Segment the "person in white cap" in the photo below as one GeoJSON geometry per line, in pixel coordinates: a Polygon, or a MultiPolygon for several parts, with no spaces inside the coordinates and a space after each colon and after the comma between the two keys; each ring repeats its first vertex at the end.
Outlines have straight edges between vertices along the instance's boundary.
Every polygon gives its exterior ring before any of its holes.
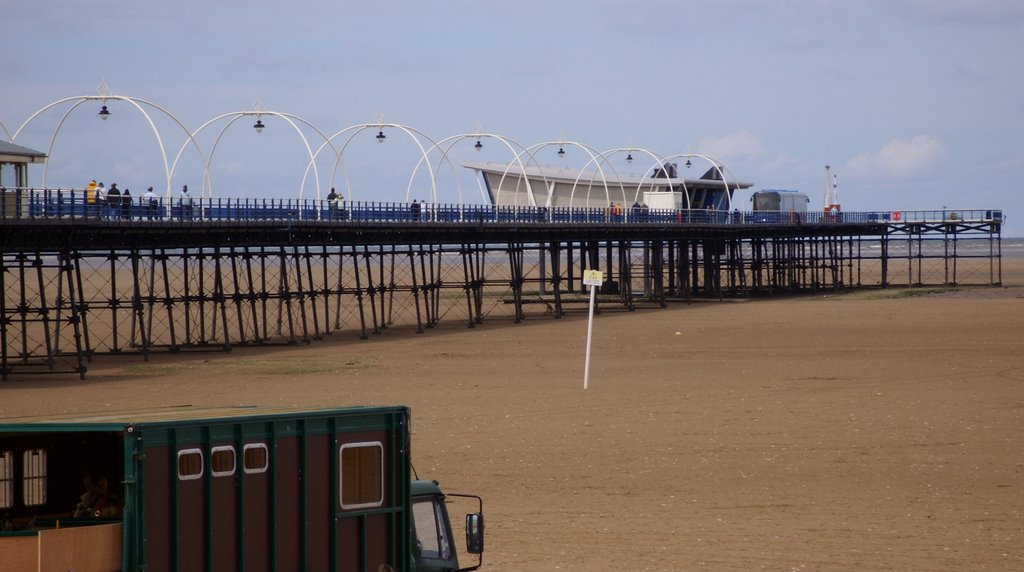
{"type": "Polygon", "coordinates": [[[149,220],[155,220],[159,218],[158,214],[159,208],[159,201],[153,190],[153,187],[149,187],[143,196],[147,211],[147,216],[149,220]]]}

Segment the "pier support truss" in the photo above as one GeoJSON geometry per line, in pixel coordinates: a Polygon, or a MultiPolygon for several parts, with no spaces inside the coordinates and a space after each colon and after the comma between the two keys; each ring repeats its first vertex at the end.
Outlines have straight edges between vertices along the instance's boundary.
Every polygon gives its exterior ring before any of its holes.
{"type": "MultiPolygon", "coordinates": [[[[14,374],[75,373],[84,378],[88,363],[98,354],[129,355],[145,361],[153,351],[230,351],[235,347],[277,344],[306,344],[330,335],[366,339],[389,328],[404,327],[423,334],[443,321],[474,327],[488,319],[557,319],[571,312],[586,312],[588,297],[582,279],[584,270],[600,269],[605,277],[598,300],[598,311],[653,309],[704,298],[767,296],[873,287],[941,285],[999,285],[1001,281],[999,225],[947,222],[890,225],[865,233],[793,227],[745,234],[735,231],[666,232],[662,229],[616,235],[607,229],[525,235],[516,228],[503,233],[417,234],[414,240],[351,240],[351,229],[262,240],[225,240],[223,234],[203,244],[175,239],[138,241],[124,235],[106,241],[110,247],[33,249],[5,246],[0,273],[0,372],[4,381],[14,374]]],[[[79,231],[75,236],[85,244],[100,243],[79,231]]]]}

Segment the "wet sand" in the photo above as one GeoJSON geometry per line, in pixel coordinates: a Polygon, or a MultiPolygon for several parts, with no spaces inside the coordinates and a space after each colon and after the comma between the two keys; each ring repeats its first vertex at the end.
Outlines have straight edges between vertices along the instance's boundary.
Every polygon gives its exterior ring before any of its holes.
{"type": "Polygon", "coordinates": [[[1003,260],[1004,287],[960,290],[892,290],[768,300],[674,304],[668,309],[604,313],[595,320],[590,387],[583,391],[586,314],[530,319],[519,325],[492,319],[474,329],[450,322],[419,336],[407,328],[388,330],[364,342],[347,333],[304,347],[241,348],[231,353],[157,354],[147,363],[98,357],[83,383],[73,376],[27,377],[0,385],[0,417],[162,405],[285,404],[306,405],[407,404],[413,409],[413,458],[420,477],[438,479],[447,491],[482,494],[487,518],[486,570],[975,570],[1024,570],[1024,259],[1003,260]]]}

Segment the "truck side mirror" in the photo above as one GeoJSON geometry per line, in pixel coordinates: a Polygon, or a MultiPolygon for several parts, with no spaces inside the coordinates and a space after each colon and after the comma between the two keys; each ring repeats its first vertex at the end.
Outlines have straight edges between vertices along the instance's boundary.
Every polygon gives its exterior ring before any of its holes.
{"type": "Polygon", "coordinates": [[[484,519],[482,513],[466,514],[466,532],[467,552],[471,554],[481,555],[484,550],[484,519]]]}

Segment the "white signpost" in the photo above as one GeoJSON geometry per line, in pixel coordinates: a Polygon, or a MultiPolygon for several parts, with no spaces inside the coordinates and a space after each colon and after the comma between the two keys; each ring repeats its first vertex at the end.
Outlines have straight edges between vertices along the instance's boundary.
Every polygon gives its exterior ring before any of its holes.
{"type": "Polygon", "coordinates": [[[604,279],[603,272],[599,270],[585,270],[583,277],[583,284],[590,287],[590,299],[588,325],[586,348],[584,381],[583,388],[588,389],[592,333],[594,310],[596,288],[602,284],[604,279]]]}

